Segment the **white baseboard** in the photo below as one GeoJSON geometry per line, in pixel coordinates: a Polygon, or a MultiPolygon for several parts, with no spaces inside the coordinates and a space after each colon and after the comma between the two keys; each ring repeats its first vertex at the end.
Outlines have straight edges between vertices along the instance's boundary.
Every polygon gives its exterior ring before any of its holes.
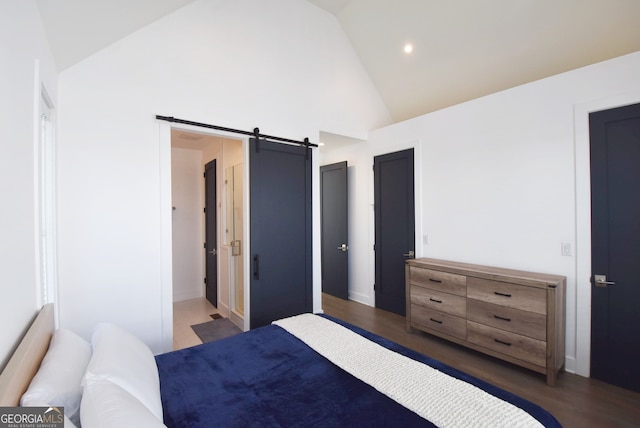
{"type": "Polygon", "coordinates": [[[575,358],[566,356],[565,359],[565,371],[569,373],[576,374],[576,362],[575,358]]]}
{"type": "Polygon", "coordinates": [[[228,318],[239,328],[244,331],[244,318],[239,314],[233,311],[231,311],[228,318]]]}
{"type": "Polygon", "coordinates": [[[217,310],[222,316],[229,318],[231,312],[227,304],[224,303],[219,300],[221,299],[218,299],[218,303],[217,310]]]}
{"type": "Polygon", "coordinates": [[[364,304],[368,306],[373,306],[370,300],[371,300],[369,296],[361,293],[351,292],[350,290],[348,298],[353,301],[364,304]]]}
{"type": "Polygon", "coordinates": [[[189,292],[184,292],[178,293],[173,295],[173,302],[177,302],[181,301],[194,299],[203,297],[203,293],[196,291],[191,291],[189,292]]]}

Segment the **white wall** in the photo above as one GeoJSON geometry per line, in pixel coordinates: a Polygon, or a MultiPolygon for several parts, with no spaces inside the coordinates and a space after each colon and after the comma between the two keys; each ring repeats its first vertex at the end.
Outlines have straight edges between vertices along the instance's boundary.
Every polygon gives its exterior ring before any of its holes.
{"type": "Polygon", "coordinates": [[[202,212],[203,202],[202,197],[204,190],[202,175],[203,151],[178,148],[171,148],[172,180],[172,224],[173,288],[173,300],[177,301],[203,297],[203,233],[202,212]]]}
{"type": "Polygon", "coordinates": [[[0,194],[2,198],[0,216],[0,323],[2,330],[0,337],[0,369],[4,366],[7,358],[40,306],[38,295],[37,215],[39,209],[37,176],[38,106],[42,84],[57,108],[57,72],[45,36],[39,13],[35,1],[27,0],[15,2],[0,2],[0,110],[0,127],[2,134],[0,145],[0,194]]]}
{"type": "Polygon", "coordinates": [[[375,155],[411,147],[416,147],[416,248],[418,256],[422,256],[564,275],[567,279],[567,369],[586,376],[589,370],[590,292],[589,168],[587,118],[589,111],[640,102],[640,52],[638,52],[491,95],[371,132],[368,141],[323,154],[322,164],[347,160],[349,165],[350,219],[350,297],[373,305],[373,175],[371,167],[375,155]],[[561,256],[561,243],[571,243],[573,256],[561,256]],[[423,235],[427,236],[428,244],[423,245],[423,235]]]}
{"type": "MultiPolygon", "coordinates": [[[[308,3],[295,0],[205,0],[193,3],[114,44],[60,74],[58,165],[59,278],[62,325],[87,337],[96,321],[114,321],[128,328],[158,352],[170,348],[171,297],[163,289],[169,269],[164,248],[170,247],[170,237],[164,231],[165,211],[171,207],[166,187],[169,129],[153,119],[158,114],[249,130],[257,126],[265,133],[299,139],[307,136],[316,141],[320,130],[355,136],[391,122],[388,114],[334,16],[308,3]]],[[[320,284],[317,272],[313,283],[319,297],[320,284]]],[[[313,201],[317,220],[318,203],[313,201]]]]}

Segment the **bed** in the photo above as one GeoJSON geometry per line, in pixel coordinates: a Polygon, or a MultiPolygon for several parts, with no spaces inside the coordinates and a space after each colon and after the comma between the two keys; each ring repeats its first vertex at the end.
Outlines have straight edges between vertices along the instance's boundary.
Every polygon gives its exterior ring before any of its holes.
{"type": "MultiPolygon", "coordinates": [[[[118,426],[153,427],[275,427],[411,426],[490,427],[559,427],[557,420],[542,408],[519,397],[374,334],[325,315],[303,314],[298,316],[279,320],[270,325],[218,341],[154,356],[142,342],[118,326],[107,324],[97,326],[92,339],[91,353],[87,366],[81,368],[81,401],[78,424],[86,428],[118,426]]],[[[19,380],[7,380],[6,370],[0,376],[0,405],[15,405],[30,385],[33,367],[19,380]],[[6,385],[21,385],[7,396],[6,385]]],[[[56,338],[57,330],[53,337],[45,361],[56,338]]],[[[48,340],[45,333],[42,344],[48,340]]]]}

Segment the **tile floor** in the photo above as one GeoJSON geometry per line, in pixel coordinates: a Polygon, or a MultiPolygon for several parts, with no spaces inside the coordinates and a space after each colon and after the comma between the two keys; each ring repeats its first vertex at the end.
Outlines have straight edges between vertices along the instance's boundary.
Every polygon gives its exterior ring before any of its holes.
{"type": "Polygon", "coordinates": [[[191,325],[202,323],[212,320],[210,315],[219,311],[205,298],[198,298],[182,301],[174,302],[173,307],[174,312],[173,317],[174,318],[173,325],[173,346],[174,350],[181,349],[202,343],[191,327],[191,325]]]}

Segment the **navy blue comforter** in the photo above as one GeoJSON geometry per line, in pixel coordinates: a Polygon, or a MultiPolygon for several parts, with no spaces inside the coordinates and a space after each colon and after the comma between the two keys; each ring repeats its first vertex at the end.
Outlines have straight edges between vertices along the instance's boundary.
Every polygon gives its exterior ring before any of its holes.
{"type": "MultiPolygon", "coordinates": [[[[164,412],[164,422],[169,428],[178,427],[403,427],[420,426],[427,427],[435,426],[337,367],[280,327],[271,325],[222,340],[156,356],[160,378],[161,396],[164,412]]],[[[538,406],[489,384],[378,336],[335,319],[327,317],[388,348],[473,384],[506,401],[510,402],[527,411],[547,427],[561,426],[553,416],[538,406]]]]}

